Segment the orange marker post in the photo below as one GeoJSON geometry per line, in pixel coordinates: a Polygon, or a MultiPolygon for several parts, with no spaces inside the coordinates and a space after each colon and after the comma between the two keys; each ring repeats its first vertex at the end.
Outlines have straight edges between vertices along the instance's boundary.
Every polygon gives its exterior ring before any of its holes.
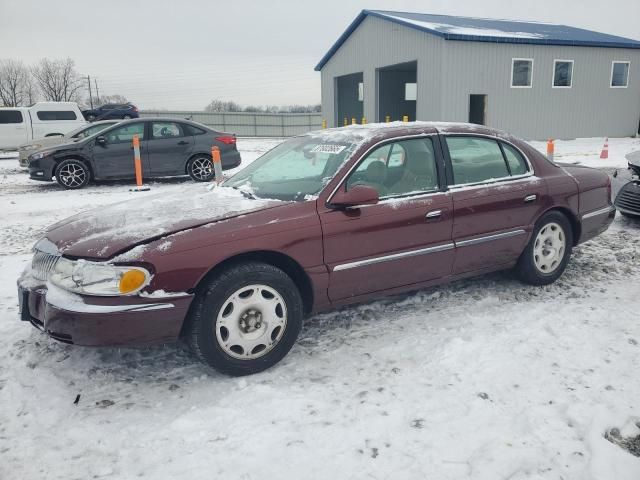
{"type": "Polygon", "coordinates": [[[217,184],[221,183],[223,179],[221,163],[220,149],[216,146],[212,146],[211,153],[214,168],[215,180],[217,184]]]}
{"type": "Polygon", "coordinates": [[[129,190],[134,191],[144,191],[149,190],[149,187],[143,187],[142,182],[142,169],[140,153],[140,144],[138,135],[134,135],[133,138],[134,162],[134,166],[136,179],[136,188],[129,190]]]}
{"type": "Polygon", "coordinates": [[[553,138],[549,138],[547,144],[547,159],[552,162],[553,162],[554,157],[554,153],[555,147],[553,138]]]}

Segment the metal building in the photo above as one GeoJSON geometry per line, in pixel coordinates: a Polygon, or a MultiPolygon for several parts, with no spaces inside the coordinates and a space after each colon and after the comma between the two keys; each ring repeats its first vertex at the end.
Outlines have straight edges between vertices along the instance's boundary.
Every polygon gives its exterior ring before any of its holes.
{"type": "Polygon", "coordinates": [[[339,126],[347,122],[399,120],[406,116],[411,120],[458,121],[478,123],[506,130],[528,139],[565,138],[600,136],[622,137],[637,134],[640,122],[640,41],[561,25],[384,11],[363,10],[316,66],[322,77],[322,111],[329,126],[339,126]]]}

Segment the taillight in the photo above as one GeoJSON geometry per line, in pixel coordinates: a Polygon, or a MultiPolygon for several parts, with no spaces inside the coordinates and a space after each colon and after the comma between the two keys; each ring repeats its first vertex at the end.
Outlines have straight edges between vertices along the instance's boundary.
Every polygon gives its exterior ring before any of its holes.
{"type": "Polygon", "coordinates": [[[235,145],[236,143],[236,137],[234,136],[222,136],[218,137],[215,137],[215,140],[228,145],[235,145]]]}

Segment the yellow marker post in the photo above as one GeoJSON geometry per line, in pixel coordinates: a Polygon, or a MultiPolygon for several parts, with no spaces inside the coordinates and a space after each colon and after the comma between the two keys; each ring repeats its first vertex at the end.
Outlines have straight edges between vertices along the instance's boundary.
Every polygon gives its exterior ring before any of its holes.
{"type": "Polygon", "coordinates": [[[326,119],[323,119],[322,122],[322,127],[320,128],[325,129],[327,128],[327,123],[326,119]]]}
{"type": "Polygon", "coordinates": [[[367,123],[366,118],[367,117],[362,117],[362,122],[361,120],[362,125],[365,125],[367,123]]]}
{"type": "Polygon", "coordinates": [[[409,123],[409,116],[405,115],[403,117],[403,122],[407,123],[408,121],[409,123]]]}
{"type": "Polygon", "coordinates": [[[356,119],[354,116],[351,120],[351,124],[354,125],[356,125],[357,124],[356,119]]]}
{"type": "Polygon", "coordinates": [[[145,191],[149,190],[149,187],[143,187],[142,182],[142,169],[140,153],[140,144],[138,135],[134,135],[133,138],[134,162],[134,166],[136,181],[136,187],[129,190],[132,191],[145,191]]]}
{"type": "Polygon", "coordinates": [[[348,121],[347,117],[344,117],[344,120],[343,125],[346,126],[348,125],[348,121]]]}
{"type": "Polygon", "coordinates": [[[385,117],[385,123],[390,123],[390,117],[391,116],[387,115],[385,117]]]}

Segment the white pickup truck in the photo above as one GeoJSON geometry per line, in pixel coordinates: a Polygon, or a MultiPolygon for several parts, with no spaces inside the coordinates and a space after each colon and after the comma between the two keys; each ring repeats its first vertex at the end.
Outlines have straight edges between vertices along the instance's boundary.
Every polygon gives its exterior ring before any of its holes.
{"type": "Polygon", "coordinates": [[[76,102],[39,102],[29,107],[0,107],[0,150],[16,150],[19,145],[29,141],[52,136],[62,135],[87,123],[84,118],[76,102]]]}

